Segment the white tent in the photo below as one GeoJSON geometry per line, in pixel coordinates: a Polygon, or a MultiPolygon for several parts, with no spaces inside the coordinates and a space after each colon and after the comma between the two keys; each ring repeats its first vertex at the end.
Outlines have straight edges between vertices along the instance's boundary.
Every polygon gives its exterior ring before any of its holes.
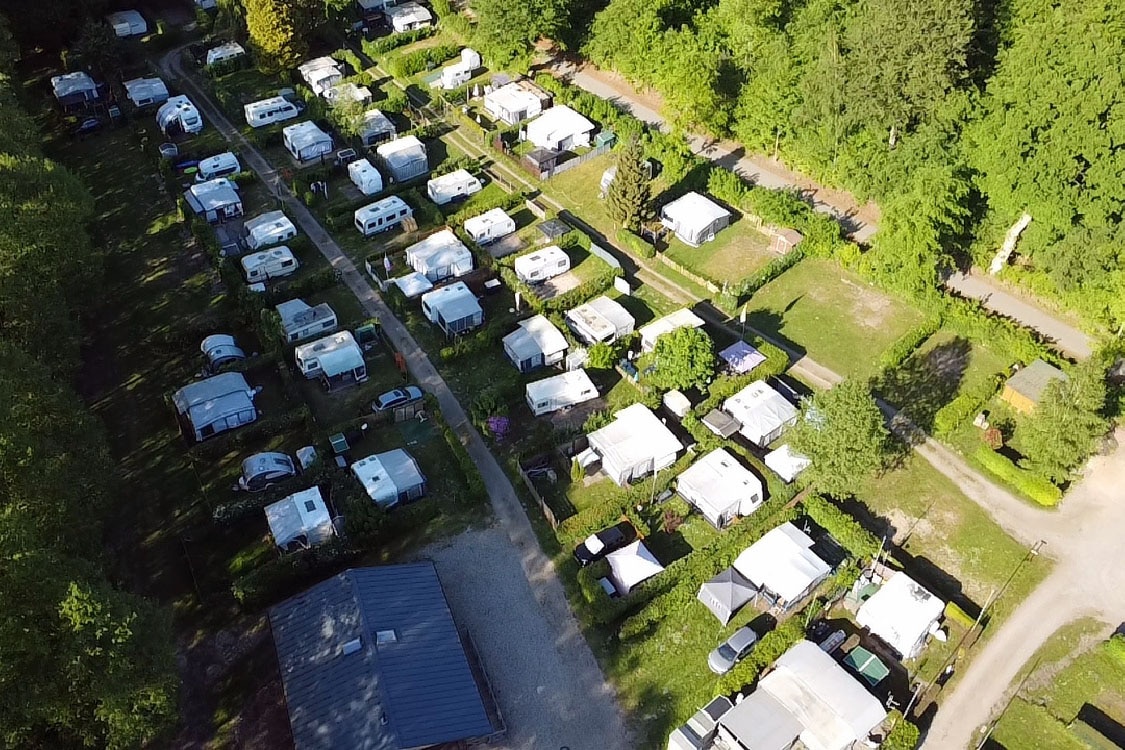
{"type": "Polygon", "coordinates": [[[538,416],[589,401],[598,397],[598,391],[584,369],[578,369],[527,384],[525,397],[533,415],[538,416]]]}
{"type": "Polygon", "coordinates": [[[568,346],[565,336],[544,315],[537,315],[518,323],[518,328],[503,338],[503,344],[506,355],[520,372],[527,372],[539,367],[552,365],[561,361],[568,346]]]}
{"type": "Polygon", "coordinates": [[[858,624],[867,628],[899,653],[903,659],[913,658],[921,651],[932,626],[940,620],[946,604],[903,572],[897,571],[859,608],[856,617],[858,624]]]}
{"type": "Polygon", "coordinates": [[[169,98],[169,92],[164,82],[159,77],[149,77],[129,80],[123,83],[127,97],[137,108],[162,103],[169,98]]]}
{"type": "Polygon", "coordinates": [[[422,142],[415,136],[406,136],[383,144],[377,147],[376,152],[394,181],[406,181],[429,172],[426,148],[422,142]]]}
{"type": "Polygon", "coordinates": [[[394,125],[386,115],[378,109],[369,109],[363,115],[363,121],[358,135],[365,146],[370,146],[396,134],[396,129],[394,125]]]}
{"type": "Polygon", "coordinates": [[[121,10],[108,15],[107,20],[118,37],[125,37],[143,35],[147,33],[147,23],[141,14],[136,10],[121,10]]]}
{"type": "Polygon", "coordinates": [[[394,32],[399,33],[413,30],[431,25],[433,20],[431,12],[425,7],[415,2],[406,2],[394,6],[386,7],[385,11],[394,32]]]}
{"type": "Polygon", "coordinates": [[[515,221],[501,208],[494,208],[480,215],[467,219],[464,223],[463,227],[473,240],[479,244],[484,245],[515,232],[516,228],[515,221]]]}
{"type": "Polygon", "coordinates": [[[349,163],[347,168],[349,177],[363,195],[368,196],[381,192],[383,188],[383,180],[378,170],[365,157],[349,163]]]}
{"type": "Polygon", "coordinates": [[[688,502],[694,506],[717,528],[722,528],[736,517],[750,515],[763,503],[763,490],[761,480],[723,448],[718,448],[702,457],[677,478],[677,492],[688,502]]]}
{"type": "Polygon", "coordinates": [[[471,252],[456,236],[450,229],[444,229],[429,236],[421,241],[406,248],[406,261],[414,270],[424,274],[429,279],[436,282],[452,276],[457,277],[465,275],[473,270],[473,257],[471,252]]]}
{"type": "Polygon", "coordinates": [[[256,420],[258,412],[253,402],[258,390],[251,388],[241,373],[229,372],[194,382],[176,391],[172,399],[178,414],[187,422],[187,426],[195,440],[202,440],[224,431],[233,429],[256,420]]]}
{"type": "Polygon", "coordinates": [[[502,121],[510,125],[515,125],[525,119],[538,116],[543,110],[544,97],[532,90],[522,82],[512,82],[488,92],[484,97],[484,108],[492,118],[502,121]]]}
{"type": "Polygon", "coordinates": [[[481,191],[483,187],[481,180],[464,169],[460,169],[431,179],[427,183],[427,195],[436,205],[444,205],[457,199],[467,197],[481,191]]]}
{"type": "Polygon", "coordinates": [[[605,558],[609,564],[610,570],[610,579],[618,595],[623,596],[627,594],[636,586],[662,572],[664,568],[641,541],[637,540],[628,546],[608,554],[605,558]]]}
{"type": "Polygon", "coordinates": [[[704,321],[689,309],[683,308],[650,323],[640,328],[641,346],[643,352],[652,351],[655,346],[656,339],[660,336],[684,327],[699,328],[704,325],[704,321]]]}
{"type": "Polygon", "coordinates": [[[728,568],[701,585],[696,598],[708,608],[725,627],[739,609],[757,596],[758,589],[733,568],[728,568]]]}
{"type": "Polygon", "coordinates": [[[568,311],[565,317],[568,326],[583,343],[590,345],[600,342],[612,342],[632,332],[635,325],[635,319],[620,303],[603,295],[598,297],[568,311]]]}
{"type": "Polygon", "coordinates": [[[314,93],[322,96],[335,85],[343,79],[343,72],[340,63],[334,59],[326,56],[311,60],[297,67],[298,72],[314,93]]]}
{"type": "Polygon", "coordinates": [[[661,211],[661,223],[676,234],[678,238],[686,244],[695,247],[713,239],[718,232],[729,224],[731,213],[707,198],[695,192],[690,192],[663,207],[661,211]]]}
{"type": "Polygon", "coordinates": [[[283,128],[282,133],[283,144],[288,152],[298,161],[307,161],[328,155],[332,151],[333,143],[330,135],[324,132],[313,121],[304,121],[283,128]]]}
{"type": "Polygon", "coordinates": [[[296,547],[307,547],[317,545],[329,540],[335,533],[329,512],[318,486],[314,486],[266,506],[265,512],[270,531],[277,547],[285,550],[295,543],[296,547]]]}
{"type": "Polygon", "coordinates": [[[410,299],[424,294],[433,289],[434,285],[425,275],[415,271],[413,271],[400,277],[393,279],[393,283],[400,289],[406,298],[410,299]]]}
{"type": "Polygon", "coordinates": [[[779,438],[786,428],[794,424],[798,417],[798,410],[779,393],[763,381],[755,381],[724,402],[722,409],[741,423],[740,433],[757,446],[764,447],[779,438]]]}
{"type": "Polygon", "coordinates": [[[437,325],[449,336],[460,334],[484,324],[484,312],[475,295],[463,282],[456,282],[422,295],[421,302],[422,311],[428,320],[437,325]]]}
{"type": "Polygon", "coordinates": [[[70,72],[50,78],[54,95],[60,104],[67,106],[97,100],[99,96],[97,86],[93,80],[87,73],[80,71],[70,72]]]}
{"type": "Polygon", "coordinates": [[[673,433],[644,404],[636,403],[615,413],[613,422],[589,434],[588,439],[590,447],[601,459],[603,471],[619,486],[625,486],[630,482],[672,465],[683,446],[673,433]]]}
{"type": "Polygon", "coordinates": [[[804,456],[793,452],[788,444],[783,444],[775,450],[765,454],[764,463],[784,481],[789,484],[803,471],[811,465],[811,460],[804,456]]]}
{"type": "Polygon", "coordinates": [[[526,128],[527,140],[539,148],[560,151],[569,150],[578,147],[589,146],[590,136],[595,127],[592,122],[571,108],[565,105],[559,105],[551,108],[529,123],[526,128]]]}
{"type": "Polygon", "coordinates": [[[739,555],[733,565],[739,572],[757,586],[779,596],[781,604],[787,608],[796,603],[831,572],[829,565],[812,551],[813,540],[790,522],[773,529],[739,555]]]}
{"type": "Polygon", "coordinates": [[[352,464],[351,468],[353,473],[360,482],[371,499],[381,507],[389,508],[400,503],[421,498],[425,492],[425,478],[413,457],[403,449],[395,449],[390,451],[366,457],[352,464]]]}
{"type": "Polygon", "coordinates": [[[167,99],[158,109],[156,115],[157,125],[165,135],[178,131],[188,134],[195,134],[200,132],[204,125],[200,112],[187,96],[179,95],[167,99]]]}

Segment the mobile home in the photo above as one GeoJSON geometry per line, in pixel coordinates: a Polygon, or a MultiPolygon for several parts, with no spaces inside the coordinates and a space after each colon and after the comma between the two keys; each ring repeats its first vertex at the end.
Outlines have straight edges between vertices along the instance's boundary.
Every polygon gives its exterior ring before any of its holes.
{"type": "Polygon", "coordinates": [[[529,284],[542,282],[567,272],[570,268],[570,259],[566,252],[556,246],[550,246],[516,258],[513,265],[514,270],[518,278],[522,281],[529,284]]]}
{"type": "Polygon", "coordinates": [[[409,180],[427,173],[429,169],[426,149],[423,143],[415,136],[407,136],[383,144],[377,147],[376,152],[378,156],[382,161],[392,181],[401,182],[409,180]]]}
{"type": "Polygon", "coordinates": [[[123,83],[127,98],[138,108],[146,107],[161,104],[169,99],[169,92],[164,82],[158,77],[132,79],[123,83]]]}
{"type": "Polygon", "coordinates": [[[122,10],[110,14],[106,17],[109,24],[118,37],[140,36],[146,34],[148,30],[147,23],[141,14],[136,10],[122,10]]]}
{"type": "Polygon", "coordinates": [[[353,213],[355,227],[363,236],[369,236],[392,228],[400,225],[412,215],[412,209],[403,199],[397,196],[390,196],[358,209],[353,213]]]}
{"type": "Polygon", "coordinates": [[[501,208],[495,208],[485,213],[465,221],[463,227],[473,240],[481,245],[486,245],[512,233],[516,230],[515,221],[501,208]]]}
{"type": "Polygon", "coordinates": [[[584,369],[578,369],[526,384],[526,401],[533,414],[537,416],[567,408],[598,398],[598,391],[584,369]]]}
{"type": "Polygon", "coordinates": [[[285,246],[281,246],[244,256],[241,261],[244,276],[248,284],[262,283],[274,278],[280,278],[294,273],[299,268],[299,263],[289,248],[285,246]]]}
{"type": "Polygon", "coordinates": [[[243,212],[243,205],[236,186],[226,178],[222,177],[191,185],[184,195],[185,200],[194,213],[210,223],[217,223],[242,216],[243,212]]]}
{"type": "Polygon", "coordinates": [[[633,332],[636,320],[621,304],[603,295],[570,310],[565,315],[567,325],[584,344],[591,345],[601,342],[611,343],[633,332]]]}
{"type": "Polygon", "coordinates": [[[665,206],[661,210],[661,223],[686,244],[692,247],[696,247],[715,238],[716,234],[730,224],[731,212],[699,193],[690,192],[665,206]]]}
{"type": "Polygon", "coordinates": [[[512,82],[494,89],[484,95],[484,108],[493,119],[501,121],[509,125],[516,125],[526,119],[539,116],[549,102],[549,98],[537,88],[524,82],[512,82]]]}
{"type": "Polygon", "coordinates": [[[209,49],[205,55],[205,65],[211,65],[240,57],[246,54],[245,49],[239,44],[235,42],[229,42],[209,49]]]}
{"type": "Polygon", "coordinates": [[[433,22],[433,16],[427,8],[415,2],[407,2],[385,8],[385,13],[395,33],[400,33],[430,26],[433,22]]]}
{"type": "Polygon", "coordinates": [[[294,343],[333,331],[338,327],[338,318],[332,307],[325,302],[312,307],[301,299],[292,299],[277,305],[275,309],[281,320],[282,332],[286,342],[294,343]]]}
{"type": "Polygon", "coordinates": [[[473,270],[473,257],[470,251],[456,236],[450,229],[443,229],[406,248],[406,261],[415,270],[434,282],[453,276],[458,278],[473,270]]]}
{"type": "Polygon", "coordinates": [[[361,158],[348,164],[347,170],[350,178],[363,195],[370,196],[383,191],[383,182],[380,172],[365,158],[361,158]]]}
{"type": "Polygon", "coordinates": [[[299,162],[304,162],[323,157],[331,153],[333,148],[332,138],[311,121],[305,121],[285,127],[282,131],[283,144],[288,152],[299,162]]]}
{"type": "Polygon", "coordinates": [[[343,71],[339,62],[330,57],[321,57],[309,61],[297,67],[299,74],[315,94],[322,96],[329,90],[343,79],[343,71]]]}
{"type": "Polygon", "coordinates": [[[568,106],[560,105],[549,109],[527,125],[526,132],[528,141],[540,148],[556,151],[565,151],[578,147],[589,146],[591,134],[595,127],[592,122],[568,106]]]}
{"type": "Polygon", "coordinates": [[[432,179],[427,182],[427,194],[436,205],[445,205],[455,200],[467,197],[481,191],[483,186],[480,180],[466,170],[461,169],[432,179]]]}
{"type": "Polygon", "coordinates": [[[366,110],[363,116],[363,121],[358,135],[363,145],[369,147],[394,137],[397,133],[394,125],[384,113],[377,109],[366,110]]]}
{"type": "Polygon", "coordinates": [[[421,295],[421,307],[424,315],[432,323],[439,326],[450,337],[483,325],[484,313],[476,297],[463,282],[457,282],[421,295]]]}
{"type": "Polygon", "coordinates": [[[247,248],[254,250],[284,242],[295,237],[297,233],[296,227],[282,211],[274,210],[260,215],[245,222],[244,227],[244,243],[247,248]]]}
{"type": "Polygon", "coordinates": [[[79,71],[54,76],[50,79],[54,95],[60,106],[67,107],[85,105],[100,98],[97,85],[87,73],[79,71]]]}
{"type": "Polygon", "coordinates": [[[254,422],[258,413],[253,401],[259,389],[251,388],[241,373],[228,372],[192,383],[175,392],[172,399],[185,432],[198,442],[220,433],[254,422]]]}
{"type": "Polygon", "coordinates": [[[168,99],[158,108],[156,116],[158,126],[165,135],[181,132],[185,134],[198,134],[203,128],[204,124],[200,112],[187,96],[179,95],[168,99]]]}
{"type": "Polygon", "coordinates": [[[252,127],[262,127],[273,123],[286,121],[297,117],[300,113],[297,105],[281,96],[276,96],[244,105],[244,116],[246,123],[252,127]]]}
{"type": "Polygon", "coordinates": [[[350,331],[342,331],[294,348],[294,358],[299,371],[308,379],[320,379],[328,389],[341,385],[365,382],[368,376],[362,351],[350,331]]]}
{"type": "Polygon", "coordinates": [[[224,152],[204,159],[199,162],[195,178],[196,182],[204,182],[224,177],[229,177],[240,173],[241,166],[236,155],[231,152],[224,152]]]}
{"type": "Polygon", "coordinates": [[[514,366],[521,372],[528,372],[537,368],[556,364],[562,361],[568,345],[564,335],[544,315],[537,315],[518,323],[518,328],[503,338],[503,346],[506,354],[514,366]]]}

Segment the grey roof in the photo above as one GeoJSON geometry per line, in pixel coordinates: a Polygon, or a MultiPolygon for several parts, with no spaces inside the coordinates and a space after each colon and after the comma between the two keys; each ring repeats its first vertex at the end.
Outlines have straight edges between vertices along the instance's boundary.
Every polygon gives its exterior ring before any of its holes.
{"type": "Polygon", "coordinates": [[[735,418],[725,412],[713,408],[701,421],[709,429],[717,435],[724,438],[729,438],[741,428],[741,423],[735,418]]]}
{"type": "Polygon", "coordinates": [[[754,598],[758,591],[757,587],[732,567],[725,570],[701,585],[697,597],[725,626],[736,611],[754,598]]]}
{"type": "Polygon", "coordinates": [[[493,731],[433,563],[418,563],[351,569],[327,580],[271,609],[269,615],[277,652],[296,750],[405,750],[485,736],[493,731]],[[379,632],[394,631],[395,642],[377,643],[379,632]],[[344,645],[359,639],[359,650],[345,654],[344,645]]]}
{"type": "Polygon", "coordinates": [[[1064,372],[1040,359],[1036,359],[1028,365],[1017,372],[1007,381],[1005,385],[1035,403],[1039,402],[1048,384],[1053,380],[1065,380],[1069,378],[1064,372]]]}

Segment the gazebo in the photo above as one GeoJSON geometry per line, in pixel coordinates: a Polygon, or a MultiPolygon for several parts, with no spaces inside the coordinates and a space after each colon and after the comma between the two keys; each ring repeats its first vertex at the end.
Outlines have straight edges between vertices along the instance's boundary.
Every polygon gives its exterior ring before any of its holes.
{"type": "Polygon", "coordinates": [[[755,598],[759,590],[755,585],[733,568],[728,568],[700,586],[697,597],[717,618],[725,626],[740,608],[755,598]]]}

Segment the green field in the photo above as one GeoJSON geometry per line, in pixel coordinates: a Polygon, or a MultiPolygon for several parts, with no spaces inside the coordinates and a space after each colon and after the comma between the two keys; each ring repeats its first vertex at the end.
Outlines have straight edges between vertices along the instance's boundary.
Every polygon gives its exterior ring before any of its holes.
{"type": "Polygon", "coordinates": [[[769,240],[744,219],[736,221],[718,234],[714,240],[696,248],[691,247],[674,237],[665,252],[665,256],[690,270],[718,284],[739,282],[755,273],[776,257],[769,249],[769,240]]]}
{"type": "Polygon", "coordinates": [[[819,363],[843,375],[851,377],[869,377],[877,368],[880,354],[903,334],[923,320],[923,315],[909,304],[881,292],[831,261],[810,258],[799,263],[753,295],[748,302],[747,325],[805,352],[819,363]]]}

